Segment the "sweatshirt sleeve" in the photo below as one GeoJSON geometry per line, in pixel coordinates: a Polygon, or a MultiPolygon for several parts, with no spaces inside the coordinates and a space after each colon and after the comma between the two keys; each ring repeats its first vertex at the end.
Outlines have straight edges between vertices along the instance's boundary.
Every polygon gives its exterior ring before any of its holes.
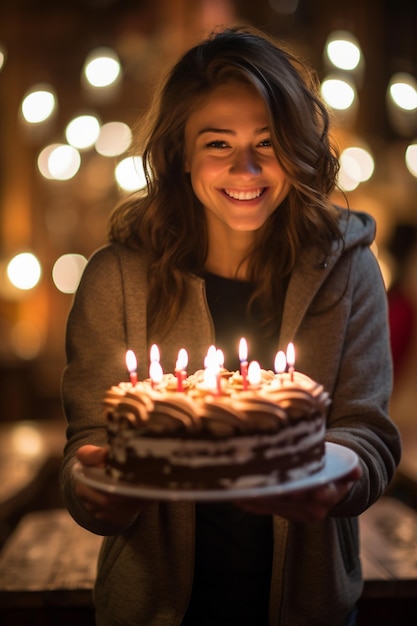
{"type": "Polygon", "coordinates": [[[355,484],[348,497],[334,509],[333,514],[337,516],[347,515],[351,516],[360,514],[383,494],[393,476],[400,459],[401,449],[399,431],[389,416],[389,403],[392,387],[392,368],[390,348],[386,293],[377,261],[368,247],[359,247],[350,252],[349,285],[343,298],[343,306],[347,308],[346,315],[348,321],[341,342],[342,348],[330,415],[326,439],[350,448],[358,454],[363,471],[363,477],[355,484]]]}
{"type": "Polygon", "coordinates": [[[73,467],[76,460],[76,452],[80,446],[87,444],[102,446],[106,445],[107,439],[102,404],[105,391],[110,386],[126,378],[125,363],[126,339],[123,279],[118,256],[113,247],[107,247],[98,251],[90,260],[85,269],[68,318],[66,341],[67,362],[62,381],[62,394],[64,409],[68,423],[67,438],[60,476],[60,485],[62,498],[70,513],[79,524],[98,534],[112,534],[113,529],[91,517],[74,495],[74,484],[73,467]]]}

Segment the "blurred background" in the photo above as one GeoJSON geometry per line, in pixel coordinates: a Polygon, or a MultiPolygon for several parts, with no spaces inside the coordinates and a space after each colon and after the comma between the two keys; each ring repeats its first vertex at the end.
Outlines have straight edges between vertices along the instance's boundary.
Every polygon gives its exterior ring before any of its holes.
{"type": "Polygon", "coordinates": [[[252,24],[283,40],[316,69],[334,120],[333,134],[341,152],[340,186],[346,193],[351,207],[371,213],[377,221],[378,231],[375,249],[388,289],[395,286],[408,300],[408,319],[397,324],[402,330],[398,351],[404,383],[396,381],[399,399],[392,408],[395,420],[409,423],[414,409],[415,350],[412,323],[417,284],[414,274],[414,231],[417,219],[417,4],[402,0],[353,0],[347,4],[330,0],[99,0],[16,0],[0,4],[0,422],[15,423],[30,420],[58,423],[62,435],[63,422],[59,391],[61,374],[65,363],[64,340],[66,318],[86,259],[105,242],[108,214],[120,196],[143,185],[140,155],[131,152],[131,137],[152,96],[153,88],[172,62],[186,49],[218,25],[252,24]]]}

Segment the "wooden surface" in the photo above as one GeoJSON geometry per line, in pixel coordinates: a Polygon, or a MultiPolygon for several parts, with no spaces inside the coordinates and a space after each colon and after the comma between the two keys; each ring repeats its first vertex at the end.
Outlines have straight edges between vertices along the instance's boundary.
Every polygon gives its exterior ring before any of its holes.
{"type": "Polygon", "coordinates": [[[406,597],[415,596],[417,605],[417,512],[396,499],[384,496],[360,517],[361,548],[361,555],[363,571],[365,582],[364,596],[371,597],[406,597]]]}
{"type": "Polygon", "coordinates": [[[48,473],[48,464],[54,459],[61,457],[65,440],[65,423],[59,419],[52,421],[27,421],[8,423],[0,423],[0,519],[4,519],[33,501],[43,485],[48,473]]]}
{"type": "Polygon", "coordinates": [[[102,538],[90,533],[76,524],[65,509],[33,512],[25,516],[0,554],[0,608],[13,606],[38,607],[43,605],[80,606],[92,606],[92,590],[96,574],[97,560],[102,538]]]}

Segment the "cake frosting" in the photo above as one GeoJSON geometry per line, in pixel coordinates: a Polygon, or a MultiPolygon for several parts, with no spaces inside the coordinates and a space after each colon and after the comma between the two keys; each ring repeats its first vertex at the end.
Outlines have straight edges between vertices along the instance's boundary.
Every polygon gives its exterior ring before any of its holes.
{"type": "Polygon", "coordinates": [[[176,375],[166,373],[156,387],[151,380],[119,384],[108,389],[104,401],[109,440],[109,452],[106,472],[116,479],[128,483],[166,489],[186,490],[237,489],[266,486],[302,478],[318,471],[324,466],[324,446],[325,423],[329,397],[323,387],[300,372],[277,374],[262,369],[259,384],[244,388],[241,373],[222,370],[218,388],[214,390],[208,387],[204,380],[204,371],[199,371],[185,378],[179,392],[176,375]]]}

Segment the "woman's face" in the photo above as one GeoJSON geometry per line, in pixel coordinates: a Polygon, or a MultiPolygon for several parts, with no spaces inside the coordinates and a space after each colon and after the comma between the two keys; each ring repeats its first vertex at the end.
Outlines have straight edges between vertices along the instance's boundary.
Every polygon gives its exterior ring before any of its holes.
{"type": "Polygon", "coordinates": [[[210,233],[233,231],[248,232],[259,229],[287,196],[290,186],[286,176],[278,162],[271,142],[267,109],[263,100],[253,86],[237,81],[232,81],[215,88],[204,100],[202,105],[190,116],[185,128],[185,170],[190,173],[193,190],[204,207],[210,233]]]}

